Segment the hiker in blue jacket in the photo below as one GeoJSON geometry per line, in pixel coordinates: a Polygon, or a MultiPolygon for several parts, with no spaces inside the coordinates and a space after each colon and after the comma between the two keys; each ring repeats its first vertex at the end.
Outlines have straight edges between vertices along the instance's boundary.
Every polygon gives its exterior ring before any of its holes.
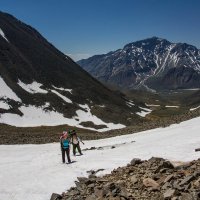
{"type": "Polygon", "coordinates": [[[62,160],[64,164],[65,162],[65,153],[66,153],[68,161],[68,163],[71,163],[70,154],[70,137],[69,137],[67,132],[63,132],[63,133],[60,139],[61,148],[62,156],[62,160]]]}

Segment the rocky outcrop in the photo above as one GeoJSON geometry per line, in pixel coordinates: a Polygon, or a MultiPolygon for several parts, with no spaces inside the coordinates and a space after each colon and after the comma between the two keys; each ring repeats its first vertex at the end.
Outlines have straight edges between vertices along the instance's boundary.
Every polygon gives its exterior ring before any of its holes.
{"type": "MultiPolygon", "coordinates": [[[[161,158],[154,158],[154,157],[146,161],[142,161],[139,159],[133,159],[130,164],[125,167],[120,167],[114,170],[109,174],[102,177],[96,177],[95,175],[88,177],[78,177],[76,182],[76,187],[70,188],[67,192],[62,194],[61,197],[62,200],[155,200],[196,200],[200,199],[200,159],[189,163],[185,163],[179,166],[175,166],[171,163],[161,158]]],[[[59,194],[57,198],[60,198],[59,194]]]]}

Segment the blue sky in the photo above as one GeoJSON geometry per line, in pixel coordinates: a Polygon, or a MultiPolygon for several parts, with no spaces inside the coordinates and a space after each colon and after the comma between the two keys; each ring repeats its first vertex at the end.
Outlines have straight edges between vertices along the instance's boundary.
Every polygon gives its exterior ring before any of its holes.
{"type": "Polygon", "coordinates": [[[121,48],[127,43],[146,38],[156,36],[167,39],[173,42],[185,42],[196,46],[200,48],[200,0],[20,0],[16,1],[10,0],[2,0],[0,6],[1,11],[7,12],[35,28],[55,46],[64,53],[69,54],[76,60],[87,57],[92,55],[104,53],[121,48]]]}

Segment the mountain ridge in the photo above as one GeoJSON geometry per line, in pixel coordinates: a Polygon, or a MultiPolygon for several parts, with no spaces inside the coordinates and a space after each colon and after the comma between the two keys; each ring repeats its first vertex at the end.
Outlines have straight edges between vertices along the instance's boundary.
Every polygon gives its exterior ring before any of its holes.
{"type": "MultiPolygon", "coordinates": [[[[185,66],[188,68],[193,68],[197,74],[196,73],[197,77],[200,77],[200,50],[194,46],[184,43],[172,43],[165,39],[160,38],[156,37],[152,37],[146,39],[126,44],[123,48],[118,50],[109,52],[108,54],[96,55],[89,58],[76,62],[92,75],[99,80],[104,83],[109,84],[113,84],[118,87],[124,89],[131,89],[146,88],[152,91],[158,89],[156,85],[162,86],[162,82],[166,75],[169,70],[173,68],[177,68],[185,66]]],[[[200,87],[200,81],[196,80],[191,80],[191,83],[189,87],[200,87]]],[[[183,85],[179,84],[174,85],[169,89],[175,89],[182,88],[184,84],[183,85]]],[[[168,89],[164,85],[162,89],[168,89]]]]}
{"type": "Polygon", "coordinates": [[[66,123],[72,126],[78,126],[84,128],[98,129],[120,128],[131,122],[126,119],[128,118],[136,120],[141,120],[134,112],[141,110],[136,107],[131,108],[126,105],[126,101],[123,95],[112,91],[95,79],[79,66],[69,57],[64,54],[57,49],[42,36],[37,30],[15,18],[11,15],[0,12],[0,77],[1,85],[5,89],[0,91],[0,123],[4,123],[17,126],[20,124],[22,126],[36,126],[37,122],[41,125],[57,125],[66,123]],[[44,124],[38,117],[48,121],[44,124]],[[124,112],[124,116],[118,119],[122,112],[124,112]],[[119,126],[114,124],[122,124],[119,126]]]}

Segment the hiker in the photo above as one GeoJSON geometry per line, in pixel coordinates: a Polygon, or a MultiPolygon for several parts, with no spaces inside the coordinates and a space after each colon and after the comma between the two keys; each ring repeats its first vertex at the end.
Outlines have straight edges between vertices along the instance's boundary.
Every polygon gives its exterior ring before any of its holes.
{"type": "Polygon", "coordinates": [[[68,161],[68,163],[71,163],[70,154],[70,139],[68,133],[64,131],[61,137],[60,138],[61,149],[62,155],[62,160],[64,164],[65,162],[65,153],[66,153],[68,161]]]}
{"type": "Polygon", "coordinates": [[[81,151],[80,144],[81,141],[83,145],[84,144],[82,140],[78,137],[76,132],[74,129],[71,133],[71,142],[73,146],[73,154],[75,157],[76,153],[76,148],[77,148],[80,155],[83,155],[81,151]]]}

